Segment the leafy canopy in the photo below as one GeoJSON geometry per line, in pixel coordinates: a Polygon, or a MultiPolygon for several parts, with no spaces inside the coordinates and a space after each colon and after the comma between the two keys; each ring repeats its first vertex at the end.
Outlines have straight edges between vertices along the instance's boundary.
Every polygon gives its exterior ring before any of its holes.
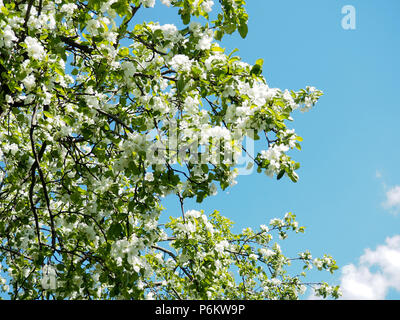
{"type": "Polygon", "coordinates": [[[337,267],[333,257],[314,258],[307,250],[292,259],[284,256],[276,238],[285,239],[288,231],[304,232],[290,212],[281,219],[273,219],[257,231],[247,228],[237,235],[231,231],[233,222],[216,212],[209,213],[184,209],[185,199],[194,198],[199,202],[216,193],[218,185],[223,190],[236,183],[238,160],[246,152],[258,170],[279,179],[285,176],[296,182],[299,165],[286,154],[293,148],[300,149],[301,138],[287,126],[295,109],[309,110],[323,93],[313,87],[294,91],[270,88],[262,75],[263,61],[259,59],[253,66],[244,62],[234,52],[229,54],[217,43],[226,35],[238,31],[243,38],[248,34],[244,0],[220,0],[218,5],[211,0],[161,0],[163,5],[176,7],[184,26],[179,30],[174,24],[134,23],[138,10],[150,10],[156,0],[56,0],[0,1],[0,255],[1,267],[0,288],[14,299],[152,299],[295,299],[310,285],[321,295],[337,297],[340,290],[325,283],[308,283],[304,281],[305,271],[313,266],[333,272],[337,267]],[[176,197],[182,209],[164,225],[159,221],[163,212],[162,197],[176,197]],[[253,154],[243,147],[244,138],[265,139],[266,149],[253,154]],[[285,268],[297,260],[305,269],[297,275],[289,275],[285,268]]]}

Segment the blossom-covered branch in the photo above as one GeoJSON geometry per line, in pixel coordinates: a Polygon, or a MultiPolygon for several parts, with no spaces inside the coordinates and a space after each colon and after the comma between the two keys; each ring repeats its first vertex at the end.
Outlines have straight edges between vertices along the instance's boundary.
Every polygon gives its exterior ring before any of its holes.
{"type": "Polygon", "coordinates": [[[289,276],[284,269],[293,261],[332,272],[338,267],[331,256],[313,259],[307,252],[291,259],[284,256],[277,242],[272,242],[273,232],[284,240],[288,231],[301,232],[292,214],[272,221],[257,232],[247,229],[238,234],[231,233],[232,222],[215,212],[209,215],[197,211],[185,210],[187,199],[194,198],[199,202],[237,184],[238,169],[243,153],[259,171],[279,179],[286,176],[296,183],[299,164],[287,154],[293,149],[301,149],[301,139],[290,126],[296,109],[308,111],[323,93],[311,86],[295,91],[269,87],[263,75],[263,59],[251,65],[221,47],[219,40],[237,30],[243,38],[248,33],[244,0],[221,0],[218,4],[211,0],[161,0],[162,5],[175,7],[184,25],[180,30],[173,22],[166,24],[136,21],[138,10],[151,10],[156,0],[98,0],[94,1],[50,0],[13,1],[0,0],[0,260],[1,266],[0,289],[14,299],[144,299],[296,299],[309,284],[323,296],[338,296],[339,290],[322,282],[312,284],[302,279],[303,275],[289,276]],[[167,224],[161,224],[165,197],[173,197],[179,202],[180,210],[167,224]],[[264,148],[257,150],[244,146],[247,139],[263,141],[264,148]],[[218,11],[215,20],[210,19],[211,10],[218,11]]]}

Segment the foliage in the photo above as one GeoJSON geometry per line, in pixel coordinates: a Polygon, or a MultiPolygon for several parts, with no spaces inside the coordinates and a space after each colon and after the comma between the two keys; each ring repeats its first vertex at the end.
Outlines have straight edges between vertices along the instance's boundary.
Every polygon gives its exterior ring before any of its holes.
{"type": "Polygon", "coordinates": [[[216,193],[217,185],[224,189],[235,184],[238,172],[235,168],[244,149],[242,140],[247,136],[258,140],[263,133],[268,147],[252,157],[258,171],[279,179],[286,175],[296,183],[299,165],[286,154],[291,149],[300,147],[301,138],[286,126],[294,109],[309,110],[323,93],[311,86],[296,92],[269,87],[262,75],[262,59],[250,66],[233,53],[227,54],[217,41],[237,30],[242,37],[246,37],[248,19],[243,0],[221,0],[213,21],[210,15],[214,3],[210,0],[161,0],[164,5],[176,7],[184,25],[180,30],[173,24],[161,25],[152,22],[133,24],[136,13],[154,6],[156,0],[56,0],[0,1],[0,259],[4,277],[0,279],[1,288],[14,299],[144,299],[296,299],[307,285],[314,286],[320,295],[338,297],[339,290],[324,283],[314,284],[302,281],[303,274],[289,276],[284,268],[296,259],[307,269],[313,266],[333,272],[338,266],[329,255],[315,260],[308,251],[291,260],[284,256],[278,243],[273,241],[273,232],[285,239],[287,231],[302,232],[292,213],[273,221],[256,232],[248,228],[237,234],[232,233],[232,222],[215,212],[207,217],[203,212],[184,210],[184,199],[195,198],[199,202],[216,193]],[[160,203],[165,196],[176,196],[181,205],[181,217],[172,218],[165,226],[159,222],[164,209],[160,203]]]}

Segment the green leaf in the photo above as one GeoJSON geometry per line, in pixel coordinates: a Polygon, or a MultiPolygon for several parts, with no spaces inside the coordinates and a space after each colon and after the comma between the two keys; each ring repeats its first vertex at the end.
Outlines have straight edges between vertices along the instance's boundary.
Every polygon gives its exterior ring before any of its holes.
{"type": "Polygon", "coordinates": [[[47,111],[43,111],[43,114],[48,118],[54,118],[54,116],[50,113],[47,111]]]}
{"type": "Polygon", "coordinates": [[[113,240],[117,239],[121,237],[123,232],[123,229],[120,223],[114,222],[110,227],[107,232],[107,237],[113,240]]]}
{"type": "Polygon", "coordinates": [[[223,38],[224,34],[225,33],[221,30],[218,30],[216,31],[214,36],[217,41],[219,41],[223,38]]]}
{"type": "Polygon", "coordinates": [[[257,60],[256,61],[256,65],[260,65],[258,66],[262,67],[264,63],[264,60],[263,59],[259,59],[257,60]]]}
{"type": "Polygon", "coordinates": [[[185,11],[185,13],[181,15],[182,21],[185,25],[188,25],[190,22],[191,17],[190,13],[186,13],[185,11]]]}
{"type": "Polygon", "coordinates": [[[119,51],[119,54],[122,56],[128,56],[129,54],[129,48],[125,47],[123,49],[122,47],[119,51]]]}
{"type": "Polygon", "coordinates": [[[224,26],[224,31],[229,34],[232,34],[236,29],[236,25],[232,23],[224,26]]]}
{"type": "Polygon", "coordinates": [[[247,24],[244,23],[239,25],[238,30],[240,35],[243,39],[246,38],[246,37],[248,33],[248,28],[247,24]]]}
{"type": "Polygon", "coordinates": [[[202,164],[201,167],[202,171],[206,174],[209,172],[209,168],[207,164],[202,164]]]}
{"type": "Polygon", "coordinates": [[[250,72],[250,74],[258,76],[261,74],[261,66],[257,64],[255,64],[252,68],[250,72]]]}
{"type": "Polygon", "coordinates": [[[177,88],[179,92],[182,92],[185,86],[185,81],[183,77],[180,77],[180,78],[177,83],[177,88]]]}
{"type": "Polygon", "coordinates": [[[277,180],[279,180],[284,176],[285,172],[284,168],[283,170],[281,170],[277,176],[277,180]]]}
{"type": "Polygon", "coordinates": [[[293,173],[294,172],[289,172],[288,175],[289,177],[292,181],[293,182],[297,183],[298,182],[298,178],[297,174],[293,173]]]}

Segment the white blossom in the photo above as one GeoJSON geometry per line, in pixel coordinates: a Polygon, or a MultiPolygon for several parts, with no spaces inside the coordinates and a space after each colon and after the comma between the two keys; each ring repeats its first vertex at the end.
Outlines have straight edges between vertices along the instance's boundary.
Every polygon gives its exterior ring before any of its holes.
{"type": "Polygon", "coordinates": [[[168,40],[170,40],[176,42],[182,40],[183,38],[179,32],[176,26],[172,24],[167,24],[163,25],[149,25],[149,28],[152,29],[153,33],[156,30],[161,30],[165,39],[168,40]]]}
{"type": "Polygon", "coordinates": [[[31,91],[35,84],[36,80],[34,75],[32,74],[30,74],[22,80],[23,83],[25,87],[28,91],[31,91]]]}
{"type": "Polygon", "coordinates": [[[76,4],[72,3],[66,3],[68,4],[63,4],[60,10],[60,12],[65,13],[69,16],[71,16],[77,8],[76,4]]]}
{"type": "Polygon", "coordinates": [[[224,250],[228,248],[229,246],[229,242],[226,240],[224,240],[220,242],[215,245],[215,250],[221,254],[225,251],[224,250]]]}
{"type": "Polygon", "coordinates": [[[125,79],[127,82],[131,82],[130,78],[135,74],[136,70],[136,68],[133,62],[129,61],[123,61],[121,64],[121,68],[124,72],[125,79]]]}
{"type": "Polygon", "coordinates": [[[56,289],[57,284],[56,283],[56,277],[57,277],[55,268],[50,265],[44,265],[42,269],[42,277],[41,284],[43,289],[48,290],[52,290],[56,289]]]}
{"type": "MultiPolygon", "coordinates": [[[[233,233],[233,222],[219,214],[189,209],[190,203],[182,201],[193,197],[199,201],[236,184],[245,138],[254,138],[257,132],[275,133],[273,142],[256,157],[267,174],[273,175],[283,168],[293,178],[294,163],[286,153],[301,140],[293,130],[286,129],[286,120],[293,120],[288,113],[298,107],[295,101],[307,108],[316,102],[321,93],[312,86],[297,92],[270,88],[262,75],[251,72],[253,67],[236,56],[227,54],[213,39],[219,27],[209,15],[216,0],[190,0],[185,8],[178,8],[180,1],[161,0],[162,4],[193,17],[182,17],[188,26],[130,20],[127,30],[122,26],[138,9],[155,7],[155,0],[138,0],[135,7],[117,0],[87,1],[82,4],[69,0],[43,1],[42,6],[30,5],[25,0],[5,5],[0,1],[0,48],[4,54],[7,71],[1,81],[11,86],[3,96],[6,114],[0,119],[0,185],[2,197],[0,209],[5,215],[6,226],[2,244],[5,248],[3,268],[7,281],[0,276],[0,291],[15,287],[20,278],[14,298],[34,298],[50,296],[56,299],[142,299],[160,299],[178,294],[183,299],[243,298],[243,292],[238,287],[236,271],[246,272],[246,298],[279,298],[279,292],[294,292],[301,286],[296,278],[290,278],[284,269],[292,261],[282,255],[279,245],[271,242],[273,232],[299,231],[293,215],[285,215],[284,219],[273,219],[270,226],[260,225],[261,233],[245,227],[241,233],[233,233]],[[181,202],[175,217],[165,218],[163,199],[168,195],[181,202]],[[192,277],[198,280],[202,290],[198,291],[191,281],[185,281],[192,277]],[[17,250],[21,259],[13,259],[13,251],[17,250]],[[37,255],[46,248],[44,260],[37,255]],[[22,34],[23,43],[16,44],[22,34]],[[38,162],[35,168],[35,149],[38,162]],[[35,213],[27,216],[27,210],[35,213]]],[[[225,24],[245,24],[247,16],[241,1],[225,0],[220,3],[225,24]]],[[[320,268],[335,267],[335,261],[328,256],[314,261],[320,268]]],[[[314,265],[312,260],[303,259],[304,264],[314,265]]],[[[251,147],[246,152],[255,160],[251,147]]]]}
{"type": "Polygon", "coordinates": [[[0,48],[4,43],[4,46],[8,48],[12,47],[13,43],[14,42],[18,40],[13,30],[10,25],[6,25],[2,31],[3,33],[1,34],[0,32],[0,48]]]}
{"type": "Polygon", "coordinates": [[[215,3],[211,0],[206,0],[201,3],[201,5],[202,9],[206,12],[208,13],[212,11],[212,7],[214,4],[215,3]]]}
{"type": "Polygon", "coordinates": [[[152,172],[148,172],[145,174],[145,178],[144,178],[145,180],[150,182],[154,181],[154,177],[152,172]]]}
{"type": "Polygon", "coordinates": [[[202,34],[202,35],[199,40],[199,41],[196,46],[196,49],[203,50],[209,50],[211,47],[211,43],[212,45],[213,38],[212,34],[204,33],[206,34],[202,34]]]}
{"type": "Polygon", "coordinates": [[[218,66],[218,64],[223,64],[226,60],[226,56],[221,54],[215,54],[211,56],[205,60],[205,65],[207,70],[210,70],[218,66]]]}
{"type": "Polygon", "coordinates": [[[276,254],[275,253],[273,250],[264,248],[260,248],[262,249],[259,249],[259,251],[263,258],[267,259],[272,256],[276,254]]]}
{"type": "Polygon", "coordinates": [[[255,254],[250,254],[249,257],[250,260],[258,260],[258,256],[255,254]]]}
{"type": "Polygon", "coordinates": [[[86,28],[89,33],[95,36],[99,34],[98,29],[101,28],[101,24],[99,20],[95,19],[92,19],[88,21],[86,25],[86,28]]]}
{"type": "Polygon", "coordinates": [[[193,21],[192,21],[189,26],[189,30],[196,36],[199,36],[200,35],[202,30],[202,26],[199,22],[193,21]]]}
{"type": "Polygon", "coordinates": [[[154,7],[155,3],[155,0],[141,0],[141,2],[143,5],[143,6],[148,8],[151,7],[151,8],[154,7]]]}
{"type": "Polygon", "coordinates": [[[45,51],[43,47],[37,39],[29,36],[27,36],[24,41],[24,42],[27,46],[27,49],[28,55],[34,59],[39,60],[43,59],[45,54],[45,51]]]}
{"type": "Polygon", "coordinates": [[[18,149],[19,149],[17,144],[13,143],[13,144],[6,146],[7,147],[3,149],[7,152],[8,151],[10,151],[12,155],[15,155],[17,153],[18,149]]]}
{"type": "Polygon", "coordinates": [[[171,4],[171,0],[161,0],[162,4],[163,4],[169,7],[171,4]]]}
{"type": "Polygon", "coordinates": [[[190,217],[196,219],[197,219],[201,217],[201,212],[200,212],[196,210],[189,210],[191,211],[187,211],[185,214],[186,217],[190,217]]]}
{"type": "Polygon", "coordinates": [[[176,55],[171,59],[170,64],[175,70],[180,71],[187,72],[191,70],[191,67],[192,63],[188,56],[181,54],[177,54],[179,55],[176,55]]]}

